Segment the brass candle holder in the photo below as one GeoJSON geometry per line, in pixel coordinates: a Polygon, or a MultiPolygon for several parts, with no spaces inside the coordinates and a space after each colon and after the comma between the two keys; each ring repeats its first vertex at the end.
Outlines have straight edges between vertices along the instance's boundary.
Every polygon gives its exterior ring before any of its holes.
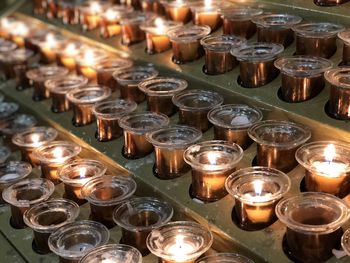
{"type": "Polygon", "coordinates": [[[138,87],[142,92],[146,94],[147,105],[149,110],[153,112],[162,113],[168,116],[173,115],[177,110],[175,106],[172,102],[172,97],[176,94],[186,89],[188,85],[187,81],[181,79],[173,78],[162,77],[158,77],[149,80],[145,80],[139,83],[138,87]]]}
{"type": "Polygon", "coordinates": [[[303,55],[316,56],[325,58],[329,58],[333,56],[337,49],[336,41],[338,33],[344,30],[343,26],[338,24],[319,22],[321,23],[312,23],[300,24],[293,27],[296,37],[296,55],[303,55]]]}
{"type": "Polygon", "coordinates": [[[206,26],[199,26],[193,25],[195,26],[180,26],[169,30],[167,34],[170,39],[172,43],[172,48],[173,54],[172,61],[177,64],[182,64],[186,63],[191,62],[198,59],[203,56],[203,48],[200,44],[200,39],[206,36],[210,33],[210,27],[206,26]]]}
{"type": "Polygon", "coordinates": [[[92,111],[93,106],[97,103],[107,99],[110,95],[112,91],[107,87],[103,86],[99,86],[87,86],[82,88],[74,89],[67,93],[66,97],[72,106],[73,112],[72,124],[78,127],[87,125],[95,121],[95,116],[92,111]]]}
{"type": "Polygon", "coordinates": [[[65,199],[53,199],[45,202],[38,203],[26,211],[23,216],[24,223],[33,230],[34,238],[33,243],[33,247],[36,252],[40,254],[47,254],[51,252],[48,243],[49,236],[55,231],[61,227],[75,221],[75,220],[79,214],[79,206],[75,202],[65,199]]]}
{"type": "Polygon", "coordinates": [[[346,120],[350,119],[350,77],[349,79],[350,70],[346,67],[339,68],[328,70],[324,75],[325,79],[330,85],[330,92],[327,113],[333,117],[337,119],[346,120]]]}
{"type": "Polygon", "coordinates": [[[33,97],[32,97],[34,101],[40,101],[46,99],[50,97],[50,93],[48,89],[46,88],[45,83],[47,80],[59,78],[63,78],[67,76],[69,71],[65,68],[58,66],[39,66],[38,68],[34,68],[27,71],[26,75],[27,77],[31,82],[34,89],[33,92],[33,97]]]}
{"type": "Polygon", "coordinates": [[[232,70],[236,66],[238,65],[238,61],[235,59],[230,52],[232,48],[237,48],[241,46],[246,44],[246,40],[240,37],[227,35],[217,36],[213,36],[209,35],[211,36],[204,37],[200,42],[203,47],[205,51],[205,64],[203,68],[203,72],[207,74],[212,75],[223,74],[232,70]]]}
{"type": "Polygon", "coordinates": [[[50,250],[54,252],[59,258],[59,262],[64,263],[78,263],[82,257],[95,248],[104,245],[108,242],[110,235],[109,231],[105,226],[100,223],[88,220],[79,221],[67,224],[53,232],[49,238],[49,246],[50,250]]]}
{"type": "Polygon", "coordinates": [[[162,226],[152,231],[147,239],[147,245],[151,252],[159,258],[158,262],[163,263],[192,263],[204,253],[209,250],[213,242],[213,236],[209,229],[206,228],[197,223],[188,221],[175,221],[162,226]]]}
{"type": "Polygon", "coordinates": [[[80,205],[84,204],[86,201],[83,196],[81,191],[84,184],[85,184],[91,180],[100,177],[104,175],[107,169],[104,164],[99,161],[95,160],[87,159],[79,159],[68,163],[61,167],[58,171],[58,176],[60,180],[64,183],[65,192],[64,197],[73,201],[80,205]]]}
{"type": "Polygon", "coordinates": [[[108,261],[111,263],[121,263],[129,261],[133,263],[142,263],[142,256],[140,252],[135,248],[127,245],[117,244],[110,244],[102,246],[96,248],[91,251],[80,260],[81,263],[92,263],[97,261],[100,262],[108,261]]]}
{"type": "Polygon", "coordinates": [[[279,54],[283,52],[284,49],[282,45],[274,43],[255,43],[251,44],[248,44],[239,48],[230,50],[232,54],[240,63],[240,77],[241,85],[248,88],[255,88],[263,86],[267,84],[276,78],[279,74],[278,69],[274,66],[274,62],[279,54]]]}
{"type": "Polygon", "coordinates": [[[58,170],[62,167],[67,163],[73,160],[78,156],[81,151],[81,147],[73,142],[63,141],[55,141],[48,143],[35,149],[34,154],[37,159],[40,163],[42,175],[42,177],[47,179],[51,181],[57,185],[60,181],[58,170]]]}
{"type": "MultiPolygon", "coordinates": [[[[210,0],[207,0],[203,1],[198,1],[190,4],[190,6],[192,14],[192,18],[193,22],[195,25],[204,26],[209,26],[212,32],[216,31],[222,24],[222,19],[220,14],[218,10],[219,9],[219,5],[214,1],[210,0]]],[[[222,6],[225,2],[219,2],[222,6]]]]}
{"type": "Polygon", "coordinates": [[[17,229],[24,228],[26,226],[23,220],[23,214],[32,206],[47,200],[51,196],[54,191],[54,185],[51,181],[41,178],[43,179],[30,179],[22,180],[14,184],[3,190],[2,195],[4,201],[10,204],[11,210],[11,217],[10,222],[11,226],[17,229]]]}
{"type": "Polygon", "coordinates": [[[226,189],[235,199],[235,205],[232,212],[237,219],[237,223],[240,228],[251,231],[263,229],[270,225],[276,221],[275,208],[278,202],[289,190],[291,186],[291,181],[287,175],[273,168],[261,167],[256,166],[256,167],[243,168],[232,174],[226,179],[226,189]]]}
{"type": "Polygon", "coordinates": [[[164,127],[149,133],[146,136],[147,140],[152,143],[155,149],[155,163],[153,171],[156,176],[161,179],[172,179],[180,176],[190,170],[190,166],[186,163],[183,156],[186,148],[200,140],[203,134],[197,129],[192,127],[187,126],[183,126],[175,125],[177,126],[164,127]]]}
{"type": "Polygon", "coordinates": [[[225,188],[225,181],[228,176],[235,171],[237,164],[243,156],[243,151],[241,147],[236,144],[234,144],[224,141],[213,140],[195,144],[187,148],[184,153],[184,160],[192,167],[192,175],[191,196],[205,202],[213,202],[221,199],[228,194],[225,188]]]}
{"type": "Polygon", "coordinates": [[[86,31],[92,30],[97,28],[100,24],[101,19],[102,15],[111,5],[110,3],[103,1],[88,1],[82,3],[79,8],[80,22],[81,25],[83,30],[86,31]]]}
{"type": "Polygon", "coordinates": [[[121,58],[116,57],[112,58],[107,58],[102,60],[98,62],[97,63],[94,68],[96,69],[97,75],[97,82],[99,85],[103,85],[109,87],[111,90],[113,92],[119,89],[119,86],[117,82],[113,77],[113,72],[126,68],[134,66],[133,65],[133,61],[129,59],[125,58],[121,58]]]}
{"type": "Polygon", "coordinates": [[[253,125],[261,121],[263,117],[262,112],[258,109],[247,105],[241,104],[229,104],[227,105],[219,106],[212,109],[208,114],[208,118],[209,122],[213,124],[214,128],[214,139],[227,141],[231,143],[235,143],[242,147],[245,151],[253,142],[248,135],[248,129],[253,125]]]}
{"type": "Polygon", "coordinates": [[[39,127],[35,127],[26,129],[17,133],[16,132],[12,138],[13,144],[19,147],[21,151],[22,155],[22,160],[30,163],[33,167],[39,165],[39,161],[35,157],[33,153],[34,150],[39,147],[56,139],[58,134],[57,130],[53,129],[54,128],[41,126],[39,127]]]}
{"type": "Polygon", "coordinates": [[[319,141],[305,144],[298,149],[296,153],[296,159],[305,169],[305,190],[311,192],[323,192],[335,195],[341,198],[345,197],[350,192],[350,159],[348,153],[350,153],[350,145],[344,143],[333,141],[319,141]]]}
{"type": "Polygon", "coordinates": [[[284,172],[290,172],[297,164],[295,157],[296,150],[303,144],[310,139],[311,133],[308,127],[295,123],[287,121],[268,120],[259,122],[250,127],[248,134],[257,144],[257,148],[256,165],[275,168],[284,172]]]}
{"type": "Polygon", "coordinates": [[[107,9],[106,11],[102,16],[100,23],[100,35],[105,38],[109,38],[121,34],[121,27],[120,23],[122,19],[131,15],[134,9],[127,6],[123,6],[115,5],[107,9]]]}
{"type": "Polygon", "coordinates": [[[190,21],[192,17],[192,15],[189,5],[188,7],[188,3],[182,0],[164,0],[166,1],[161,1],[161,2],[165,9],[165,11],[167,18],[173,21],[178,22],[186,23],[190,21]]]}
{"type": "Polygon", "coordinates": [[[46,81],[45,84],[46,89],[49,91],[52,102],[51,107],[52,112],[57,113],[67,112],[70,108],[70,104],[66,96],[69,91],[76,89],[85,87],[88,83],[88,79],[83,76],[69,75],[64,78],[51,79],[46,81]]]}
{"type": "Polygon", "coordinates": [[[318,95],[323,89],[325,85],[324,72],[332,68],[333,64],[332,62],[326,59],[318,57],[302,56],[295,56],[293,57],[285,57],[277,59],[274,64],[280,71],[282,76],[281,95],[282,99],[288,102],[300,102],[308,100],[318,95]]]}
{"type": "Polygon", "coordinates": [[[127,68],[121,69],[116,71],[112,74],[114,79],[117,81],[120,87],[120,97],[123,99],[134,101],[137,103],[139,103],[145,100],[145,95],[138,87],[139,83],[145,80],[152,79],[158,76],[159,72],[155,68],[151,66],[135,66],[127,68]]]}
{"type": "Polygon", "coordinates": [[[10,186],[24,179],[31,173],[32,169],[31,165],[29,163],[20,161],[10,161],[6,163],[1,165],[0,170],[0,205],[6,204],[2,197],[2,192],[10,186]]]}
{"type": "Polygon", "coordinates": [[[95,68],[96,66],[99,62],[108,58],[108,52],[107,54],[104,50],[89,48],[84,48],[86,49],[82,50],[76,59],[76,70],[79,75],[83,75],[84,76],[92,83],[96,83],[97,79],[97,72],[95,68]]]}
{"type": "Polygon", "coordinates": [[[196,263],[210,263],[225,262],[244,263],[252,263],[254,262],[250,259],[240,254],[230,253],[217,253],[215,254],[203,257],[196,261],[196,263]]]}
{"type": "Polygon", "coordinates": [[[112,140],[121,136],[123,132],[118,123],[119,119],[126,115],[127,115],[136,110],[137,106],[135,102],[131,101],[127,101],[122,99],[116,99],[118,100],[106,101],[95,104],[92,110],[96,117],[97,123],[97,129],[95,137],[96,137],[98,141],[104,142],[112,140]]]}
{"type": "Polygon", "coordinates": [[[134,193],[136,189],[136,182],[131,178],[120,176],[116,176],[107,175],[92,179],[83,186],[82,191],[82,196],[89,202],[91,211],[90,218],[95,221],[99,222],[105,225],[106,227],[111,228],[115,226],[113,219],[113,211],[117,208],[124,202],[130,198],[134,193]]]}
{"type": "Polygon", "coordinates": [[[203,90],[189,90],[176,94],[172,99],[173,103],[179,108],[179,123],[195,127],[203,132],[209,129],[211,125],[207,117],[208,112],[212,109],[222,104],[224,99],[221,95],[215,92],[203,90]]]}
{"type": "Polygon", "coordinates": [[[256,17],[262,14],[263,10],[258,8],[244,7],[230,7],[228,8],[224,8],[220,10],[223,18],[223,34],[228,35],[234,35],[246,38],[247,39],[251,38],[255,34],[256,30],[256,25],[251,21],[256,17]]]}
{"type": "Polygon", "coordinates": [[[342,40],[343,44],[343,50],[342,65],[350,65],[350,30],[347,30],[345,31],[340,32],[336,35],[338,35],[338,38],[342,40]]]}
{"type": "Polygon", "coordinates": [[[170,119],[165,115],[159,113],[147,112],[141,113],[133,113],[123,117],[119,121],[119,125],[124,131],[124,145],[122,151],[123,157],[131,159],[136,159],[141,158],[149,154],[153,151],[153,146],[146,138],[146,134],[152,131],[159,129],[164,126],[168,125],[170,119]]]}
{"type": "Polygon", "coordinates": [[[288,47],[294,40],[294,33],[291,28],[302,21],[302,18],[298,16],[287,14],[269,14],[255,17],[252,21],[257,25],[257,38],[258,42],[264,42],[281,44],[285,47],[288,47]]]}
{"type": "Polygon", "coordinates": [[[287,227],[286,234],[286,245],[285,252],[288,253],[293,261],[303,261],[324,262],[333,256],[332,249],[337,248],[340,243],[342,232],[341,228],[349,218],[348,207],[344,201],[331,195],[323,193],[315,193],[309,192],[293,196],[279,202],[276,207],[276,213],[280,221],[287,227]]]}
{"type": "Polygon", "coordinates": [[[116,224],[122,228],[122,238],[120,243],[132,246],[139,250],[143,256],[150,254],[146,244],[147,237],[153,229],[157,229],[170,221],[173,215],[173,208],[167,203],[158,199],[149,197],[143,197],[141,198],[133,198],[123,203],[113,214],[113,218],[116,224]]]}
{"type": "Polygon", "coordinates": [[[11,40],[11,30],[16,24],[18,20],[15,18],[11,16],[5,16],[0,19],[0,37],[5,39],[7,40],[11,40]]]}

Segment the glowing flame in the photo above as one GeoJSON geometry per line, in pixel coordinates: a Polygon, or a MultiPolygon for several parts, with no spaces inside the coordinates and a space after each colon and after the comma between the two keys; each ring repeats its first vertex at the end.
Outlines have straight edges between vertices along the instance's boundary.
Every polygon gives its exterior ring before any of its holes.
{"type": "Polygon", "coordinates": [[[350,106],[349,104],[348,111],[348,117],[350,117],[350,106]]]}
{"type": "Polygon", "coordinates": [[[105,18],[106,16],[107,20],[112,20],[116,19],[117,16],[117,12],[113,11],[115,10],[110,9],[109,8],[105,14],[105,18]]]}
{"type": "Polygon", "coordinates": [[[180,248],[181,248],[181,247],[184,242],[184,236],[182,235],[177,235],[175,239],[175,243],[176,243],[175,245],[180,248]]]}
{"type": "Polygon", "coordinates": [[[219,157],[220,159],[220,154],[216,152],[209,152],[207,156],[208,160],[211,165],[216,165],[218,162],[219,157]]]}
{"type": "Polygon", "coordinates": [[[84,61],[86,64],[86,65],[90,66],[94,64],[95,58],[95,56],[93,50],[89,49],[85,51],[84,56],[84,61]]]}
{"type": "Polygon", "coordinates": [[[52,153],[54,158],[59,159],[63,157],[63,151],[61,147],[58,147],[54,149],[52,153]]]}
{"type": "Polygon", "coordinates": [[[55,35],[51,33],[50,33],[46,36],[45,43],[46,45],[50,47],[55,47],[57,43],[55,35]]]}
{"type": "Polygon", "coordinates": [[[76,54],[77,50],[77,48],[75,44],[73,43],[69,43],[66,47],[64,51],[64,53],[68,55],[72,55],[76,54]]]}
{"type": "Polygon", "coordinates": [[[39,144],[40,138],[39,134],[32,134],[31,136],[31,140],[33,144],[34,146],[35,144],[35,146],[39,144]]]}
{"type": "Polygon", "coordinates": [[[28,34],[29,30],[27,26],[23,23],[17,23],[16,28],[15,26],[14,33],[17,35],[22,36],[26,36],[28,34]]]}
{"type": "Polygon", "coordinates": [[[81,167],[79,171],[79,174],[80,178],[85,178],[87,170],[86,167],[81,167]]]}
{"type": "Polygon", "coordinates": [[[102,10],[102,8],[99,2],[91,2],[90,7],[91,12],[96,13],[101,12],[102,10]]]}
{"type": "Polygon", "coordinates": [[[154,22],[155,25],[158,31],[161,32],[165,31],[165,27],[164,22],[162,18],[156,18],[154,22]]]}
{"type": "Polygon", "coordinates": [[[9,20],[7,18],[3,18],[2,20],[1,18],[1,27],[5,29],[9,28],[10,24],[9,20]]]}
{"type": "Polygon", "coordinates": [[[212,6],[212,0],[204,0],[204,4],[206,9],[210,9],[212,6]]]}
{"type": "Polygon", "coordinates": [[[336,154],[335,146],[333,144],[329,144],[329,146],[328,144],[324,151],[324,155],[327,162],[332,162],[336,154]]]}
{"type": "Polygon", "coordinates": [[[176,3],[179,5],[183,4],[183,0],[176,0],[176,3]]]}
{"type": "Polygon", "coordinates": [[[263,187],[263,181],[259,180],[257,180],[253,182],[254,189],[255,193],[257,196],[261,196],[263,187]]]}

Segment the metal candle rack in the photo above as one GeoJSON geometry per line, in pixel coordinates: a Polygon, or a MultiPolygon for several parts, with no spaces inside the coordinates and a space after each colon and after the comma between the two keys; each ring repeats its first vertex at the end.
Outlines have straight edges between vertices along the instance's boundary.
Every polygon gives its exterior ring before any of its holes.
{"type": "MultiPolygon", "coordinates": [[[[16,101],[25,109],[60,131],[62,137],[67,137],[83,146],[91,155],[96,154],[109,165],[109,170],[126,174],[134,173],[138,186],[137,195],[148,196],[157,196],[170,202],[174,207],[176,212],[175,219],[192,219],[210,227],[215,237],[213,249],[222,252],[239,252],[251,258],[257,262],[290,262],[283,252],[283,236],[286,228],[278,221],[263,230],[255,231],[243,231],[233,223],[231,212],[233,205],[233,199],[228,195],[217,202],[205,204],[193,201],[189,194],[189,187],[191,182],[190,173],[178,178],[170,180],[160,180],[153,175],[152,170],[154,159],[153,154],[137,160],[126,160],[121,153],[124,139],[120,138],[107,143],[98,142],[94,137],[96,129],[95,124],[82,127],[74,127],[71,122],[71,113],[55,114],[50,111],[50,101],[35,102],[35,108],[31,98],[32,90],[16,91],[14,81],[8,81],[1,86],[2,91],[8,98],[16,101]]],[[[204,59],[180,66],[174,64],[171,60],[171,51],[155,55],[148,55],[145,51],[145,42],[128,47],[121,45],[120,37],[114,37],[110,39],[102,39],[97,30],[82,33],[80,25],[70,26],[65,26],[58,20],[48,20],[44,15],[34,16],[32,12],[31,1],[23,1],[22,5],[16,9],[13,15],[29,22],[35,22],[53,25],[64,34],[97,45],[124,56],[128,56],[140,64],[153,63],[163,76],[174,76],[188,80],[190,88],[200,87],[204,89],[219,91],[225,98],[225,103],[247,103],[260,108],[264,114],[264,119],[278,119],[295,121],[309,126],[312,130],[312,140],[336,139],[350,142],[348,122],[331,119],[324,110],[329,94],[328,86],[312,100],[300,103],[287,103],[278,98],[278,92],[281,81],[280,77],[260,88],[254,89],[243,88],[237,82],[239,71],[238,67],[224,75],[212,76],[205,75],[202,71],[204,59]]],[[[338,7],[324,9],[302,0],[291,1],[287,4],[282,4],[278,0],[258,1],[267,12],[272,10],[300,15],[306,20],[312,21],[323,20],[349,25],[349,4],[338,7]]],[[[36,262],[53,262],[58,259],[53,255],[41,256],[32,251],[31,244],[31,230],[13,230],[8,223],[10,213],[8,207],[3,207],[0,211],[1,232],[0,243],[10,251],[12,246],[18,252],[12,257],[19,262],[23,261],[36,262]]],[[[304,174],[303,168],[299,166],[288,173],[292,183],[291,194],[300,192],[300,187],[304,174]]],[[[256,153],[256,144],[244,151],[244,156],[238,167],[250,167],[256,153]]],[[[331,58],[335,65],[340,64],[342,47],[339,40],[337,53],[331,58]]],[[[114,227],[111,233],[112,240],[118,243],[120,235],[120,228],[114,227]]],[[[283,56],[293,55],[295,49],[295,42],[284,51],[283,56]]],[[[209,140],[213,138],[213,131],[205,132],[202,140],[209,140]]],[[[347,257],[338,260],[334,257],[327,262],[346,262],[350,261],[347,257]]],[[[62,196],[62,185],[56,186],[56,196],[62,196]]],[[[87,205],[83,205],[82,218],[86,218],[88,213],[87,205]]],[[[154,262],[157,260],[152,256],[145,257],[144,262],[154,262]]],[[[147,107],[145,102],[139,105],[137,111],[142,111],[147,107]]],[[[170,120],[173,124],[177,122],[179,115],[173,115],[170,120]]],[[[249,42],[253,42],[257,38],[253,37],[249,42]]],[[[220,31],[214,33],[219,35],[220,31]]]]}

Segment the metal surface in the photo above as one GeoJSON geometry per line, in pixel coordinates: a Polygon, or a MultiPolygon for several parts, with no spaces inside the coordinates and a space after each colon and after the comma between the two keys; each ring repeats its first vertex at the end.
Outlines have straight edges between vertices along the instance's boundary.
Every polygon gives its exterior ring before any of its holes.
{"type": "MultiPolygon", "coordinates": [[[[40,117],[44,121],[58,129],[62,135],[83,145],[89,154],[108,163],[110,170],[127,174],[127,170],[134,174],[138,185],[137,194],[144,196],[148,195],[157,196],[169,201],[174,205],[176,212],[175,219],[190,218],[210,227],[215,235],[214,250],[225,252],[238,252],[246,255],[259,262],[290,262],[282,250],[282,239],[286,228],[278,221],[271,226],[261,231],[248,232],[240,229],[232,222],[231,215],[233,204],[233,197],[227,196],[218,202],[203,204],[192,200],[188,193],[191,180],[190,173],[172,180],[159,180],[152,173],[154,159],[153,154],[138,160],[128,160],[122,157],[121,150],[124,142],[122,138],[106,143],[98,142],[94,137],[96,126],[94,124],[78,128],[71,124],[72,113],[55,114],[50,111],[50,101],[33,102],[31,98],[32,93],[31,89],[21,92],[15,91],[12,80],[2,86],[2,92],[10,99],[17,101],[24,106],[21,111],[29,111],[40,117]]],[[[218,91],[225,96],[225,103],[238,103],[243,102],[262,108],[265,119],[286,119],[300,122],[310,127],[313,132],[313,140],[320,139],[336,139],[350,142],[350,125],[346,122],[329,118],[323,110],[328,98],[329,89],[328,85],[316,98],[309,101],[295,104],[284,102],[278,98],[277,93],[281,81],[280,77],[264,87],[253,89],[244,88],[236,84],[240,69],[236,68],[231,72],[217,76],[208,76],[202,73],[203,59],[189,64],[179,66],[171,63],[171,51],[152,56],[145,53],[145,42],[129,47],[122,46],[118,37],[106,40],[99,37],[97,31],[82,33],[79,26],[63,26],[59,20],[47,20],[43,15],[36,19],[58,26],[64,34],[94,43],[122,55],[130,57],[141,63],[153,63],[160,71],[162,75],[179,77],[188,79],[190,88],[200,88],[218,91]]],[[[285,5],[273,0],[261,2],[272,2],[267,7],[285,12],[296,13],[309,20],[328,20],[345,23],[350,23],[350,4],[335,8],[321,8],[313,5],[312,1],[294,0],[285,5]],[[332,12],[337,13],[329,17],[332,12]]],[[[31,251],[31,230],[12,230],[8,224],[9,211],[4,207],[0,215],[1,231],[24,259],[31,262],[53,262],[58,259],[54,256],[40,256],[31,251]]],[[[288,174],[292,181],[292,188],[290,194],[300,192],[300,185],[304,172],[301,167],[297,167],[288,174]]],[[[246,167],[251,165],[256,152],[256,145],[254,144],[245,150],[243,160],[239,163],[239,167],[246,167]]],[[[30,3],[25,3],[18,11],[16,15],[33,22],[30,3]]],[[[338,51],[332,59],[336,66],[341,60],[341,44],[338,42],[338,51]]],[[[292,55],[296,49],[294,44],[287,48],[283,55],[292,55]]],[[[120,234],[118,228],[114,228],[111,236],[117,242],[120,234]]],[[[205,133],[202,140],[211,139],[213,135],[212,129],[205,133]]],[[[328,262],[350,262],[347,256],[340,261],[334,257],[328,262]]],[[[146,103],[138,105],[138,112],[146,109],[146,103]]],[[[178,119],[178,114],[171,117],[171,123],[176,123],[178,119]]],[[[151,256],[144,262],[156,262],[155,258],[151,256]]],[[[63,190],[57,190],[57,195],[61,194],[63,190]]]]}

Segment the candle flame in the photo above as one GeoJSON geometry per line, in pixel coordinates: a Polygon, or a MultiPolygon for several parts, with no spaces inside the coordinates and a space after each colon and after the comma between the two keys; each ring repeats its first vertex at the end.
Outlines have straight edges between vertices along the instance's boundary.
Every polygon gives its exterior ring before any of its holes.
{"type": "Polygon", "coordinates": [[[64,51],[65,54],[70,55],[74,55],[76,53],[77,49],[76,45],[74,44],[76,43],[69,43],[66,47],[64,51]]]}
{"type": "Polygon", "coordinates": [[[1,27],[7,29],[10,25],[10,23],[8,19],[7,18],[3,18],[2,20],[1,18],[1,27]]]}
{"type": "Polygon", "coordinates": [[[253,182],[254,189],[255,193],[257,196],[261,196],[263,187],[263,181],[259,180],[257,180],[253,182]]]}
{"type": "Polygon", "coordinates": [[[329,144],[329,146],[328,144],[324,151],[325,160],[328,162],[332,162],[336,154],[335,146],[333,144],[329,144]]]}
{"type": "Polygon", "coordinates": [[[81,167],[79,171],[79,174],[80,178],[85,178],[87,170],[86,167],[81,167]]]}
{"type": "Polygon", "coordinates": [[[17,23],[17,24],[14,30],[15,34],[21,36],[26,36],[28,34],[29,30],[27,26],[23,23],[17,23]]]}
{"type": "Polygon", "coordinates": [[[38,145],[40,138],[39,134],[32,134],[31,139],[31,140],[34,145],[38,145]]]}
{"type": "Polygon", "coordinates": [[[117,16],[117,12],[113,11],[115,10],[110,9],[109,8],[105,14],[105,18],[106,16],[107,20],[112,20],[116,19],[117,16]]]}
{"type": "Polygon", "coordinates": [[[162,18],[156,18],[154,22],[155,25],[158,31],[161,32],[165,31],[165,27],[164,22],[162,18]]]}
{"type": "Polygon", "coordinates": [[[84,56],[84,62],[87,64],[85,65],[92,66],[94,63],[95,58],[93,50],[89,49],[85,51],[84,56]]]}
{"type": "Polygon", "coordinates": [[[212,4],[212,0],[204,0],[204,4],[206,9],[211,8],[212,4]]]}
{"type": "Polygon", "coordinates": [[[57,158],[58,159],[63,157],[63,151],[61,147],[58,147],[53,150],[53,154],[54,158],[57,158]]]}
{"type": "Polygon", "coordinates": [[[102,8],[99,2],[91,2],[90,5],[90,9],[93,13],[97,13],[102,11],[102,8]]]}
{"type": "Polygon", "coordinates": [[[209,152],[207,156],[209,163],[209,164],[214,165],[216,165],[218,162],[219,157],[220,159],[220,154],[216,152],[209,152]]]}
{"type": "Polygon", "coordinates": [[[49,33],[46,37],[45,42],[47,46],[51,47],[55,47],[57,43],[55,35],[51,33],[49,33]]]}
{"type": "Polygon", "coordinates": [[[182,235],[177,235],[175,238],[176,247],[177,246],[181,248],[182,245],[184,241],[184,236],[182,235]]]}

